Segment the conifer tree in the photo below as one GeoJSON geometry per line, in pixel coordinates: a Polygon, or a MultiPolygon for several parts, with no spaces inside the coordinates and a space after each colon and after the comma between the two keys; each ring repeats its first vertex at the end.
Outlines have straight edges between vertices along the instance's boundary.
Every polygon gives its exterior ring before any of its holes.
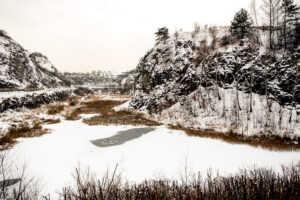
{"type": "Polygon", "coordinates": [[[161,27],[163,28],[159,28],[157,32],[155,33],[156,35],[156,39],[157,43],[163,42],[165,43],[168,38],[169,40],[169,33],[167,28],[165,27],[161,27]]]}
{"type": "Polygon", "coordinates": [[[232,22],[231,21],[230,31],[231,35],[240,39],[242,39],[247,36],[249,36],[250,32],[251,25],[253,24],[252,20],[250,16],[246,10],[242,8],[241,10],[236,13],[232,22]]]}

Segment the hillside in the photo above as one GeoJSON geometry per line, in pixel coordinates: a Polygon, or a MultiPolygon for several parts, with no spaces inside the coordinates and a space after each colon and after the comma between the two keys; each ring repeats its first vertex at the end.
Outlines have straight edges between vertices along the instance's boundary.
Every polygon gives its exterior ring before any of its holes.
{"type": "Polygon", "coordinates": [[[300,110],[300,85],[297,68],[299,64],[300,53],[299,49],[293,52],[281,51],[270,53],[267,49],[266,32],[258,31],[260,37],[254,36],[247,39],[233,40],[230,36],[228,28],[224,27],[203,28],[199,33],[177,32],[164,42],[157,42],[140,61],[137,67],[136,80],[136,91],[130,102],[130,106],[136,109],[149,111],[155,114],[156,118],[166,123],[177,124],[186,127],[208,129],[217,131],[253,134],[263,133],[280,134],[300,134],[299,116],[300,110]],[[257,38],[261,38],[260,43],[257,38]]]}
{"type": "Polygon", "coordinates": [[[67,82],[63,78],[59,76],[57,70],[46,57],[40,53],[32,53],[26,50],[9,36],[7,35],[5,31],[0,30],[0,89],[15,89],[38,88],[52,88],[56,87],[67,86],[67,82]]]}

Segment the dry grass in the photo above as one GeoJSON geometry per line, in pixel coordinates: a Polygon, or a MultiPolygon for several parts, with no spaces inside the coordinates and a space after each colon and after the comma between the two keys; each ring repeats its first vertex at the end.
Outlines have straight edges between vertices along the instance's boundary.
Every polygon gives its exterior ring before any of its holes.
{"type": "Polygon", "coordinates": [[[167,179],[150,179],[138,184],[123,184],[121,175],[115,175],[115,173],[107,178],[105,176],[97,179],[89,174],[85,175],[78,173],[74,175],[75,181],[75,185],[63,188],[59,194],[61,199],[68,200],[85,200],[89,199],[98,200],[106,200],[110,199],[117,200],[194,200],[281,200],[300,200],[300,163],[287,167],[283,167],[280,173],[273,170],[264,168],[254,169],[246,169],[242,170],[238,173],[226,176],[214,175],[207,171],[206,178],[202,179],[200,174],[199,176],[193,175],[185,180],[179,181],[167,179]]]}
{"type": "Polygon", "coordinates": [[[80,114],[99,114],[99,116],[95,116],[87,119],[84,119],[83,122],[89,125],[108,125],[112,124],[117,125],[141,125],[154,126],[160,124],[156,122],[151,120],[146,119],[143,114],[131,112],[132,111],[117,111],[113,110],[113,107],[118,106],[126,101],[104,100],[97,100],[95,101],[91,101],[82,103],[82,106],[76,108],[71,112],[66,115],[66,120],[78,120],[80,114]]]}
{"type": "Polygon", "coordinates": [[[65,119],[68,120],[76,120],[80,119],[79,114],[81,113],[78,113],[78,111],[76,109],[72,111],[68,110],[66,112],[65,119]]]}
{"type": "Polygon", "coordinates": [[[61,122],[61,120],[59,119],[46,119],[42,120],[42,123],[49,124],[56,124],[61,122]]]}
{"type": "Polygon", "coordinates": [[[40,136],[48,132],[48,130],[42,128],[41,123],[37,122],[35,123],[34,123],[32,127],[27,123],[21,123],[17,126],[13,126],[9,128],[8,132],[1,138],[0,139],[0,144],[1,148],[0,150],[4,150],[9,148],[13,146],[12,145],[16,143],[16,139],[19,138],[23,137],[24,138],[31,137],[35,137],[40,136]]]}
{"type": "Polygon", "coordinates": [[[169,128],[177,130],[181,130],[185,131],[187,135],[193,136],[197,136],[202,137],[214,139],[220,139],[226,142],[234,144],[245,144],[250,145],[256,147],[262,147],[262,148],[274,151],[281,151],[286,150],[291,151],[300,149],[300,138],[296,137],[295,139],[291,139],[290,137],[284,136],[282,137],[277,135],[267,134],[263,134],[252,136],[247,136],[231,132],[224,133],[220,132],[216,132],[212,130],[202,130],[187,128],[185,128],[180,125],[169,125],[169,128]]]}
{"type": "Polygon", "coordinates": [[[99,113],[103,114],[108,112],[112,112],[114,111],[113,108],[114,107],[122,104],[126,102],[124,101],[106,100],[99,100],[95,101],[85,102],[83,103],[84,107],[83,108],[87,111],[93,113],[99,113]]]}
{"type": "Polygon", "coordinates": [[[161,124],[159,123],[145,118],[143,114],[131,112],[132,111],[127,111],[123,111],[111,112],[107,112],[101,115],[92,117],[87,119],[84,119],[83,122],[88,124],[91,125],[107,125],[111,124],[120,125],[133,125],[137,126],[139,125],[152,126],[156,126],[161,124]]]}
{"type": "Polygon", "coordinates": [[[48,107],[47,114],[51,115],[55,115],[60,113],[64,110],[65,106],[61,104],[53,104],[55,105],[51,105],[48,107]]]}
{"type": "Polygon", "coordinates": [[[104,100],[94,100],[96,101],[83,102],[80,107],[78,107],[68,112],[65,117],[68,120],[77,120],[81,117],[78,116],[81,114],[101,114],[114,111],[112,110],[113,107],[121,104],[125,102],[120,101],[104,100]]]}
{"type": "Polygon", "coordinates": [[[80,96],[78,97],[77,95],[76,97],[72,97],[68,98],[68,100],[67,101],[69,106],[74,106],[78,104],[80,100],[81,97],[80,96]]]}

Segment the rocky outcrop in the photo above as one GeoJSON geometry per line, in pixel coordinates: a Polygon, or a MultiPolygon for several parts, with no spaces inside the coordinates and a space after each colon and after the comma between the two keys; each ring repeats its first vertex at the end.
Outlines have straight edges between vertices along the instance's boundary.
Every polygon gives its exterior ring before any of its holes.
{"type": "Polygon", "coordinates": [[[57,70],[45,56],[39,53],[31,53],[26,50],[19,44],[9,37],[4,31],[0,31],[0,89],[6,88],[16,89],[37,88],[51,88],[63,86],[67,86],[68,83],[61,77],[58,74],[57,70]]]}
{"type": "Polygon", "coordinates": [[[173,36],[164,43],[156,44],[140,61],[137,67],[137,72],[135,77],[136,85],[136,91],[129,104],[134,108],[139,109],[144,108],[152,111],[165,109],[173,105],[184,97],[197,89],[199,85],[209,88],[214,87],[231,88],[235,88],[246,93],[251,92],[268,96],[266,97],[284,105],[300,104],[300,80],[296,78],[297,74],[297,61],[299,66],[300,52],[287,52],[275,55],[265,52],[264,48],[258,46],[246,39],[238,41],[225,48],[217,45],[213,48],[203,40],[194,38],[189,34],[185,33],[178,37],[173,36]],[[203,42],[205,47],[203,48],[203,42]]]}
{"type": "Polygon", "coordinates": [[[253,46],[246,40],[241,40],[239,44],[233,48],[233,52],[217,52],[207,57],[201,65],[202,74],[201,72],[200,75],[201,85],[205,87],[207,86],[211,86],[217,83],[218,86],[226,88],[236,86],[238,89],[247,93],[252,92],[263,95],[268,95],[268,98],[272,99],[278,102],[282,105],[289,105],[293,103],[300,104],[299,94],[300,82],[296,79],[297,71],[297,62],[300,58],[300,54],[296,52],[293,53],[287,52],[281,55],[260,54],[259,48],[253,46]]]}
{"type": "Polygon", "coordinates": [[[53,102],[64,101],[73,96],[82,96],[92,94],[94,93],[90,89],[84,88],[77,88],[75,89],[66,89],[50,90],[46,91],[28,92],[23,95],[13,96],[13,95],[9,97],[4,98],[0,98],[0,113],[5,111],[9,109],[13,109],[12,110],[24,107],[27,108],[36,108],[42,105],[51,103],[53,102]]]}
{"type": "Polygon", "coordinates": [[[195,90],[199,84],[199,77],[196,72],[196,67],[193,61],[194,60],[193,51],[195,45],[191,40],[183,41],[173,41],[171,40],[166,43],[160,44],[151,49],[140,61],[137,67],[137,73],[135,78],[136,84],[136,91],[130,103],[131,106],[138,109],[143,107],[149,110],[161,110],[161,109],[172,105],[179,100],[179,98],[188,94],[195,90]]]}

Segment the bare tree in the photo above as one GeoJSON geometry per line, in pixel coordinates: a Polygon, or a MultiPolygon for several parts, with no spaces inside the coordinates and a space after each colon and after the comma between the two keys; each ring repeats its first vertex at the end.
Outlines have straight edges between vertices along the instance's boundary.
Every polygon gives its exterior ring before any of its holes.
{"type": "Polygon", "coordinates": [[[216,27],[214,26],[210,27],[209,28],[209,33],[212,38],[212,41],[210,47],[212,50],[215,50],[217,41],[217,31],[218,31],[216,27]]]}
{"type": "Polygon", "coordinates": [[[1,152],[0,155],[0,181],[0,199],[4,199],[25,200],[33,200],[38,199],[41,197],[39,188],[38,187],[38,183],[33,177],[29,177],[26,173],[26,167],[25,165],[21,166],[17,166],[10,160],[8,156],[10,154],[7,152],[1,152]]]}
{"type": "MultiPolygon", "coordinates": [[[[177,30],[176,29],[173,35],[175,39],[176,43],[178,41],[179,37],[179,31],[177,30]]],[[[177,48],[177,45],[174,46],[177,48]]]]}
{"type": "Polygon", "coordinates": [[[274,35],[276,20],[280,19],[279,18],[279,16],[280,4],[281,0],[263,0],[261,8],[264,14],[265,21],[266,23],[269,28],[269,47],[271,50],[274,49],[274,35]],[[276,13],[278,13],[278,17],[276,17],[276,13]]]}
{"type": "MultiPolygon", "coordinates": [[[[282,0],[281,9],[283,17],[282,23],[284,44],[284,48],[287,49],[288,43],[289,43],[288,40],[292,41],[293,36],[290,34],[291,30],[291,25],[293,26],[293,22],[297,24],[297,22],[299,19],[299,13],[300,7],[299,6],[295,4],[293,0],[282,0]],[[288,30],[289,28],[290,30],[288,30]]],[[[299,39],[296,34],[296,40],[299,39]]]]}
{"type": "MultiPolygon", "coordinates": [[[[274,0],[274,2],[272,6],[273,19],[272,21],[274,29],[274,33],[273,37],[275,37],[275,32],[276,34],[276,41],[279,41],[277,40],[278,36],[278,31],[280,23],[281,15],[281,1],[283,0],[274,0]]],[[[275,43],[275,40],[274,41],[275,43]]]]}
{"type": "Polygon", "coordinates": [[[261,8],[264,14],[264,19],[266,24],[269,28],[269,47],[272,51],[273,47],[273,32],[274,28],[273,26],[274,14],[273,10],[274,6],[274,2],[277,0],[262,0],[262,4],[261,8]]]}
{"type": "MultiPolygon", "coordinates": [[[[297,113],[296,107],[295,96],[297,88],[297,87],[299,84],[299,79],[300,67],[300,63],[298,62],[299,58],[296,61],[295,66],[296,64],[296,78],[293,89],[292,100],[292,108],[290,114],[289,122],[290,124],[292,120],[293,110],[294,110],[294,108],[297,113]]],[[[297,122],[297,118],[296,116],[296,120],[297,122]]]]}
{"type": "Polygon", "coordinates": [[[266,17],[266,22],[269,28],[269,48],[272,49],[273,47],[272,34],[273,36],[272,31],[273,33],[272,20],[273,15],[272,12],[272,1],[274,0],[263,0],[263,2],[262,7],[261,7],[266,17]]]}
{"type": "Polygon", "coordinates": [[[251,70],[250,74],[251,72],[250,77],[250,111],[252,114],[253,109],[252,108],[252,103],[253,99],[252,101],[253,93],[253,65],[252,62],[250,68],[251,66],[251,70]]]}
{"type": "Polygon", "coordinates": [[[194,24],[194,30],[192,34],[193,39],[194,38],[200,33],[201,27],[196,21],[194,24]]]}
{"type": "Polygon", "coordinates": [[[218,83],[219,85],[218,80],[218,66],[219,65],[215,66],[215,84],[218,97],[218,100],[221,100],[221,97],[219,91],[219,87],[218,83]]]}
{"type": "MultiPolygon", "coordinates": [[[[255,24],[257,28],[259,26],[258,19],[257,11],[256,0],[252,0],[250,4],[250,9],[252,14],[255,21],[255,24]]],[[[259,42],[259,45],[262,45],[262,41],[261,40],[260,35],[261,34],[257,33],[257,37],[259,42]]]]}
{"type": "MultiPolygon", "coordinates": [[[[255,60],[253,61],[250,63],[249,62],[250,68],[250,109],[249,109],[252,114],[253,109],[252,109],[253,93],[253,81],[254,83],[253,76],[254,70],[253,70],[255,62],[255,60]]],[[[251,54],[254,55],[255,51],[255,49],[253,48],[251,48],[251,54]]]]}

